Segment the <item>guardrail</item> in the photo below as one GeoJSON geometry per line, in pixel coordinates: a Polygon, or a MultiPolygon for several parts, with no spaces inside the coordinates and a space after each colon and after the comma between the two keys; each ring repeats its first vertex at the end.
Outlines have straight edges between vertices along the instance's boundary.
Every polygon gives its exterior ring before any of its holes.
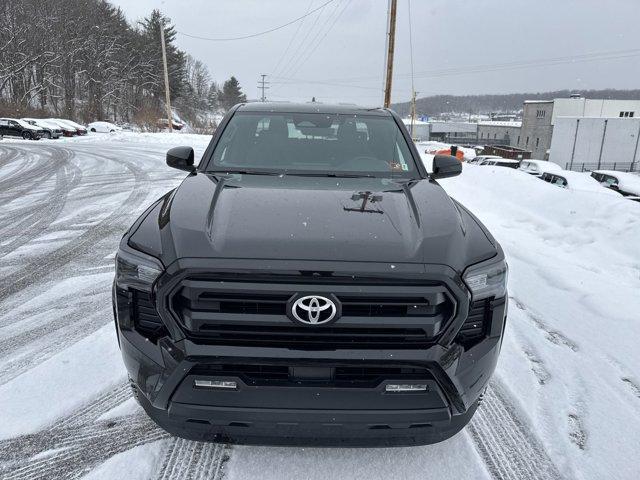
{"type": "Polygon", "coordinates": [[[565,165],[565,169],[568,170],[578,171],[582,172],[596,170],[610,170],[626,172],[635,172],[640,171],[640,167],[639,162],[628,162],[598,163],[584,163],[574,162],[573,164],[567,163],[565,165]]]}

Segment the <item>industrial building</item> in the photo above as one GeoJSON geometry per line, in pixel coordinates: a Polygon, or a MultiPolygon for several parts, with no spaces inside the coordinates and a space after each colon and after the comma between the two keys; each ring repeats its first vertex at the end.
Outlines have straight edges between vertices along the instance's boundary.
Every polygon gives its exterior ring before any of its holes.
{"type": "Polygon", "coordinates": [[[637,117],[640,113],[640,100],[588,99],[575,95],[569,98],[564,98],[542,101],[528,101],[524,102],[522,126],[520,137],[512,145],[532,151],[532,158],[545,159],[550,158],[550,150],[554,133],[554,127],[559,118],[568,117],[615,118],[629,119],[637,117]]]}
{"type": "Polygon", "coordinates": [[[518,121],[483,121],[478,122],[477,141],[479,144],[488,145],[492,145],[496,144],[516,146],[517,140],[521,135],[521,129],[522,123],[518,121]]]}
{"type": "Polygon", "coordinates": [[[637,171],[640,158],[639,146],[640,132],[640,118],[632,117],[618,117],[612,118],[558,117],[555,122],[549,160],[560,165],[564,168],[576,170],[610,169],[614,170],[637,171]]]}

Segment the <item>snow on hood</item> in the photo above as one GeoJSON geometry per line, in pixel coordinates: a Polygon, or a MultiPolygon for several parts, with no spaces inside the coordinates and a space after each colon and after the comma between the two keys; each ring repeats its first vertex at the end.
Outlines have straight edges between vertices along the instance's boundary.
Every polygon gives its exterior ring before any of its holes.
{"type": "Polygon", "coordinates": [[[604,170],[598,170],[595,172],[613,176],[618,179],[618,187],[622,190],[640,196],[640,175],[632,173],[616,171],[604,170]]]}

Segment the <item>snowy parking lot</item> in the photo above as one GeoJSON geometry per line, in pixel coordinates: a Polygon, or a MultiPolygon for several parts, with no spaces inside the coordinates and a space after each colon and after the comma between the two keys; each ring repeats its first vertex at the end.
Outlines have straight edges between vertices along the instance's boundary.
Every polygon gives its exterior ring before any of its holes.
{"type": "Polygon", "coordinates": [[[640,470],[640,255],[640,204],[610,195],[560,189],[514,169],[465,165],[461,176],[440,182],[445,189],[483,221],[505,249],[510,269],[510,305],[506,335],[496,375],[470,426],[454,438],[434,446],[386,449],[331,449],[231,446],[199,443],[173,438],[154,425],[131,398],[117,344],[110,301],[114,254],[121,236],[147,205],[178,184],[185,175],[164,165],[164,154],[171,146],[192,145],[200,157],[210,137],[196,135],[119,133],[39,142],[11,140],[0,141],[0,385],[0,479],[124,478],[261,479],[391,478],[448,479],[636,479],[640,470]]]}

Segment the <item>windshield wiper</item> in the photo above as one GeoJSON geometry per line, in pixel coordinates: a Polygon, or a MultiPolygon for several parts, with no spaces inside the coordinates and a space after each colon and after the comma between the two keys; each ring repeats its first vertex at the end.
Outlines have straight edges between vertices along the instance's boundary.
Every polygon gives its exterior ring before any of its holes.
{"type": "Polygon", "coordinates": [[[257,175],[263,175],[276,176],[281,174],[275,172],[261,171],[249,170],[216,170],[209,173],[220,174],[234,174],[257,175]]]}
{"type": "Polygon", "coordinates": [[[316,173],[304,173],[290,172],[286,172],[286,175],[296,176],[315,177],[321,177],[344,178],[375,178],[375,176],[370,174],[356,174],[340,173],[330,172],[320,173],[322,172],[316,173]]]}

